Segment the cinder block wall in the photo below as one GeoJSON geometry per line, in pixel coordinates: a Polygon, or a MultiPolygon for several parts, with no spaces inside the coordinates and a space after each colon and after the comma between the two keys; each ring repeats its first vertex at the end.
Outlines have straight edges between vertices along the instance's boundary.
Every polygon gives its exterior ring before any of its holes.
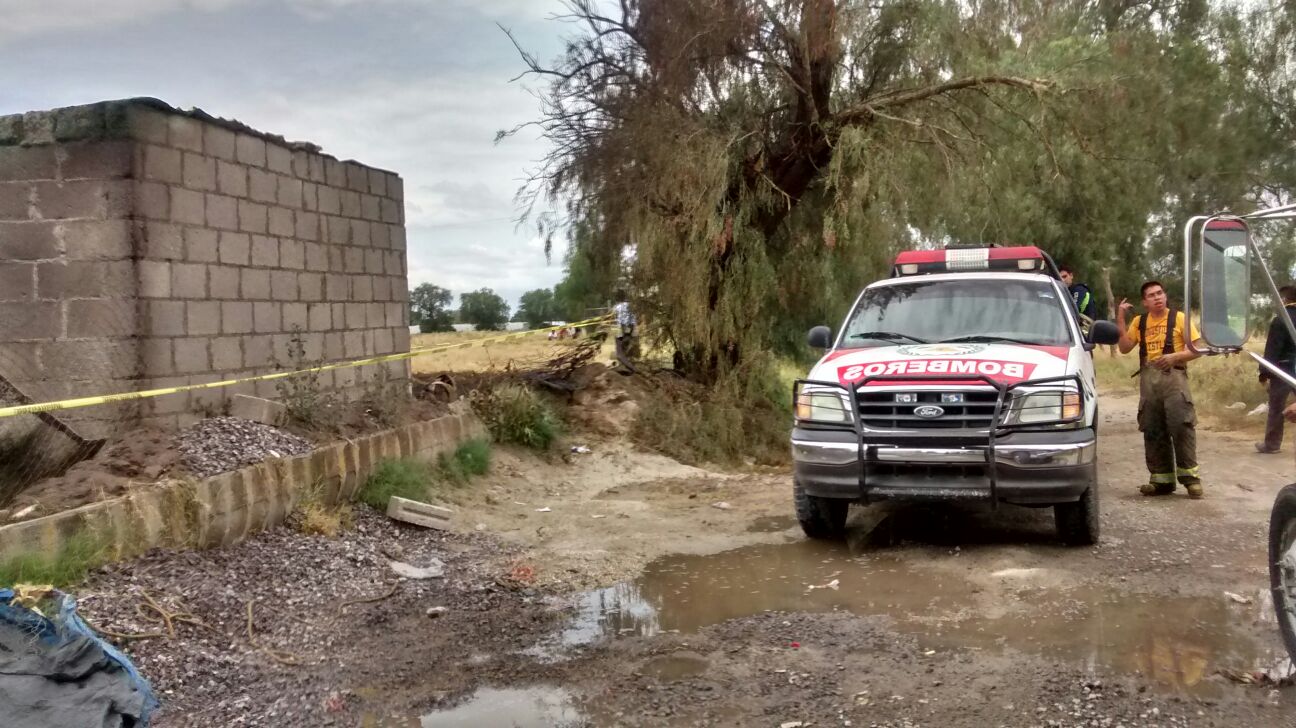
{"type": "MultiPolygon", "coordinates": [[[[308,362],[341,360],[409,350],[403,184],[398,175],[323,155],[311,144],[295,144],[199,112],[182,113],[156,101],[140,99],[0,117],[0,373],[37,400],[205,382],[270,372],[294,364],[291,340],[299,334],[308,362]]],[[[133,408],[93,407],[67,415],[96,437],[135,417],[166,427],[182,426],[222,406],[222,400],[237,391],[275,397],[273,382],[144,400],[133,408]]],[[[375,366],[321,374],[322,386],[353,391],[375,373],[375,366]]],[[[391,376],[408,378],[407,362],[388,366],[391,376]]]]}

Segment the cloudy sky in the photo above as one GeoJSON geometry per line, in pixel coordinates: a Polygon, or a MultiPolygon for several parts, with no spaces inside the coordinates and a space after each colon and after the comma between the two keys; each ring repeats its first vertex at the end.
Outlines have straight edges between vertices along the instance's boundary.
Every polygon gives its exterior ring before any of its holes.
{"type": "Polygon", "coordinates": [[[235,118],[261,130],[321,145],[327,153],[398,172],[405,180],[411,285],[430,281],[458,293],[490,286],[515,305],[522,291],[554,285],[562,276],[561,249],[548,264],[533,225],[517,228],[513,197],[526,171],[545,150],[532,133],[493,144],[495,131],[535,118],[538,104],[523,82],[508,82],[523,66],[499,24],[512,29],[526,48],[547,61],[559,53],[565,26],[548,17],[561,6],[553,0],[0,0],[0,115],[139,95],[156,97],[180,108],[199,107],[216,116],[235,118]]]}

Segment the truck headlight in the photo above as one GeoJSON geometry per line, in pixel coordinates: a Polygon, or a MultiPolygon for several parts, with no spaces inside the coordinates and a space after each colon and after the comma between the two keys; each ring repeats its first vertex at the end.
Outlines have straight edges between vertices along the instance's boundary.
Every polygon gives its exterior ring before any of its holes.
{"type": "Polygon", "coordinates": [[[797,394],[795,413],[798,419],[808,421],[841,424],[849,424],[852,420],[846,399],[842,394],[832,391],[803,391],[797,394]]]}
{"type": "Polygon", "coordinates": [[[1021,394],[1016,397],[1006,419],[1006,424],[1019,425],[1061,423],[1078,421],[1082,415],[1081,399],[1078,392],[1061,390],[1021,394]]]}

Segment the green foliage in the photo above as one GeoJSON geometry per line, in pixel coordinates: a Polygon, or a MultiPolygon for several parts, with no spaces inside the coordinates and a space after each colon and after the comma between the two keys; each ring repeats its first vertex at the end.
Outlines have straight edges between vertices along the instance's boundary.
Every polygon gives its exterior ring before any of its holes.
{"type": "Polygon", "coordinates": [[[419,326],[422,333],[453,331],[450,307],[454,295],[448,290],[425,282],[410,292],[410,303],[411,322],[419,326]]]}
{"type": "Polygon", "coordinates": [[[109,561],[111,554],[106,540],[87,532],[80,532],[67,539],[55,554],[32,552],[21,553],[0,563],[0,586],[12,586],[19,583],[51,584],[60,588],[80,583],[89,571],[109,561]]]}
{"type": "Polygon", "coordinates": [[[545,288],[532,290],[523,294],[520,299],[520,306],[513,320],[525,321],[529,328],[542,328],[552,322],[563,318],[559,313],[553,290],[545,288]]]}
{"type": "Polygon", "coordinates": [[[557,438],[561,430],[559,419],[551,406],[532,390],[520,384],[506,384],[487,390],[475,390],[471,396],[473,409],[486,425],[496,442],[520,445],[538,450],[547,450],[557,438]]]}
{"type": "Polygon", "coordinates": [[[433,480],[433,472],[429,466],[419,461],[408,459],[382,461],[370,476],[358,494],[358,499],[378,510],[385,511],[392,495],[418,501],[426,501],[428,489],[433,480]]]}
{"type": "Polygon", "coordinates": [[[379,425],[385,427],[394,427],[404,422],[408,414],[410,402],[409,384],[407,380],[393,378],[390,370],[385,363],[361,368],[362,375],[365,369],[374,370],[365,381],[362,396],[362,402],[365,408],[365,413],[379,425]]]}
{"type": "MultiPolygon", "coordinates": [[[[310,431],[327,432],[336,430],[342,418],[342,404],[334,393],[324,388],[320,382],[321,373],[317,371],[306,371],[275,382],[280,401],[284,404],[288,423],[310,431]]],[[[278,366],[295,372],[319,366],[321,362],[319,357],[309,355],[306,348],[306,338],[299,326],[294,326],[287,347],[288,363],[277,362],[278,366]]]]}
{"type": "Polygon", "coordinates": [[[489,471],[492,455],[490,441],[485,439],[472,439],[463,443],[452,453],[444,454],[439,458],[438,469],[440,478],[450,484],[457,485],[466,484],[472,477],[483,475],[489,471]]]}
{"type": "Polygon", "coordinates": [[[505,300],[489,288],[483,288],[476,291],[461,294],[459,316],[463,322],[473,324],[477,330],[502,330],[509,317],[509,308],[505,300]]]}

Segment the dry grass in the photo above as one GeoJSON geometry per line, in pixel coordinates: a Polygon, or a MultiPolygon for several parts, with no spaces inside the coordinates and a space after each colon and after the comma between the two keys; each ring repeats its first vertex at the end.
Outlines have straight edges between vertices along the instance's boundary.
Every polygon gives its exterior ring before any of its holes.
{"type": "MultiPolygon", "coordinates": [[[[519,365],[552,359],[580,340],[549,341],[546,333],[536,333],[504,341],[416,357],[412,360],[413,372],[421,373],[458,372],[500,370],[511,364],[519,365]]],[[[412,346],[421,347],[463,343],[500,335],[501,332],[456,332],[446,333],[419,334],[412,338],[412,346]]],[[[599,357],[599,361],[607,362],[613,360],[613,345],[609,339],[599,357]]]]}

